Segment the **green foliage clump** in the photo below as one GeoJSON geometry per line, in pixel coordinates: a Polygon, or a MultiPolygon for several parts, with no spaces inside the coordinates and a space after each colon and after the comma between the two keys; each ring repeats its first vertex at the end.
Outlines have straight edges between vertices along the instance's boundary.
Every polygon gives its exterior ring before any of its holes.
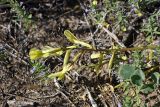
{"type": "MultiPolygon", "coordinates": [[[[53,48],[48,46],[46,46],[40,50],[35,48],[31,49],[29,55],[31,60],[37,60],[41,58],[45,58],[54,56],[58,57],[64,55],[63,64],[61,67],[60,71],[53,73],[47,75],[47,78],[52,79],[57,78],[61,80],[65,77],[66,73],[76,68],[75,66],[80,57],[86,53],[91,53],[90,56],[91,59],[96,59],[98,63],[94,64],[90,64],[86,67],[90,66],[98,75],[103,67],[107,62],[107,68],[109,75],[112,68],[118,72],[118,76],[122,79],[122,82],[118,85],[113,88],[123,89],[123,98],[122,102],[124,107],[141,107],[145,105],[141,100],[141,94],[147,94],[154,91],[159,87],[160,77],[160,73],[155,70],[160,66],[155,64],[150,64],[153,60],[157,61],[159,53],[160,47],[159,45],[152,44],[153,40],[153,36],[159,35],[159,27],[157,21],[159,15],[159,11],[156,11],[150,15],[147,20],[141,22],[141,24],[138,23],[138,27],[140,27],[137,32],[144,33],[147,41],[149,42],[147,46],[132,47],[130,48],[123,47],[121,48],[114,43],[110,49],[96,49],[96,47],[88,43],[78,39],[75,35],[68,30],[64,30],[64,34],[70,43],[71,41],[72,45],[70,46],[53,48]],[[109,54],[110,55],[110,59],[105,60],[105,56],[109,54]],[[124,52],[130,53],[130,57],[126,57],[126,53],[125,55],[124,52]],[[74,49],[77,50],[76,53],[72,53],[74,49]],[[71,54],[75,54],[73,58],[71,58],[71,54]],[[123,63],[122,65],[119,63],[123,63]]],[[[131,29],[137,30],[136,26],[132,25],[136,19],[140,19],[146,15],[143,11],[146,7],[145,6],[153,2],[146,0],[130,0],[126,1],[114,0],[104,0],[104,7],[99,9],[98,6],[99,0],[92,0],[90,8],[90,12],[88,12],[86,17],[92,21],[94,25],[98,27],[94,33],[95,35],[99,30],[103,30],[107,32],[115,41],[118,45],[119,40],[108,30],[110,30],[118,34],[126,32],[131,29]]]]}
{"type": "MultiPolygon", "coordinates": [[[[112,69],[115,58],[114,58],[117,52],[128,51],[136,51],[147,49],[151,49],[154,47],[150,46],[148,47],[126,48],[120,48],[104,49],[106,50],[100,49],[95,49],[94,47],[87,43],[77,38],[68,30],[67,29],[64,33],[64,34],[67,38],[73,45],[67,47],[59,48],[54,48],[47,46],[45,47],[40,50],[35,48],[31,49],[29,55],[31,60],[37,60],[37,59],[49,57],[54,56],[60,56],[64,53],[66,54],[65,55],[63,63],[62,68],[60,71],[53,73],[47,75],[46,78],[51,79],[57,78],[61,81],[65,76],[65,74],[73,69],[80,56],[87,52],[93,53],[89,56],[93,59],[98,59],[98,63],[97,63],[93,65],[92,66],[97,73],[98,75],[100,72],[101,67],[105,64],[104,54],[105,55],[111,52],[112,56],[108,63],[108,69],[112,69]],[[78,50],[78,51],[70,61],[70,58],[71,54],[73,50],[78,50]]],[[[153,91],[158,87],[159,87],[160,75],[158,72],[154,72],[151,77],[151,81],[147,81],[147,79],[148,73],[144,73],[143,69],[142,71],[143,63],[141,62],[142,58],[142,57],[138,52],[134,52],[133,56],[134,58],[134,63],[130,64],[126,64],[119,66],[118,74],[123,81],[118,85],[114,87],[117,88],[123,87],[124,95],[123,103],[124,107],[138,106],[142,106],[144,103],[141,102],[140,97],[140,93],[142,93],[146,94],[153,91]]],[[[159,47],[159,46],[155,46],[154,48],[160,48],[159,47]]]]}
{"type": "Polygon", "coordinates": [[[31,17],[32,19],[32,15],[27,13],[21,6],[18,2],[17,0],[1,0],[0,3],[4,4],[8,4],[11,8],[11,11],[15,12],[16,14],[15,18],[17,19],[14,21],[22,21],[26,30],[29,29],[29,25],[30,26],[32,22],[31,17]]]}

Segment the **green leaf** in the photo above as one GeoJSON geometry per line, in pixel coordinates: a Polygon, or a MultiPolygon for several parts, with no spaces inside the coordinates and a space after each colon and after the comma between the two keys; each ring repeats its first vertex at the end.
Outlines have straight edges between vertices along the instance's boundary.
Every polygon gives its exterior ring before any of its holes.
{"type": "Polygon", "coordinates": [[[131,79],[131,77],[135,72],[135,67],[127,64],[125,65],[123,65],[120,67],[118,72],[121,78],[125,80],[127,79],[131,79]]]}
{"type": "Polygon", "coordinates": [[[100,57],[99,58],[98,63],[95,68],[95,70],[98,74],[100,69],[100,68],[102,65],[103,60],[104,56],[103,58],[103,53],[100,53],[100,57]]]}
{"type": "Polygon", "coordinates": [[[115,55],[115,50],[114,52],[113,50],[112,55],[109,61],[108,65],[108,69],[111,69],[112,68],[113,62],[115,55]]]}
{"type": "Polygon", "coordinates": [[[72,60],[72,61],[74,64],[83,53],[83,51],[81,51],[75,54],[73,59],[72,60]]]}
{"type": "Polygon", "coordinates": [[[67,50],[64,58],[63,65],[63,70],[61,70],[65,73],[69,71],[69,69],[70,71],[72,67],[70,63],[67,62],[69,62],[69,58],[71,53],[71,49],[70,49],[68,50],[67,50]]]}
{"type": "Polygon", "coordinates": [[[138,86],[140,86],[144,83],[143,82],[142,78],[138,75],[133,75],[131,78],[132,83],[138,86]]]}
{"type": "Polygon", "coordinates": [[[32,18],[32,14],[29,14],[28,17],[30,20],[32,18]]]}
{"type": "Polygon", "coordinates": [[[46,46],[42,48],[43,57],[54,56],[52,55],[56,56],[59,56],[63,54],[63,52],[61,48],[53,48],[49,46],[46,46]]]}
{"type": "Polygon", "coordinates": [[[66,47],[70,49],[79,48],[77,46],[73,45],[71,46],[66,47]]]}
{"type": "Polygon", "coordinates": [[[68,64],[64,66],[62,71],[65,73],[71,70],[73,66],[70,62],[69,64],[68,64]]]}
{"type": "Polygon", "coordinates": [[[60,80],[64,78],[66,72],[72,69],[73,66],[69,63],[70,64],[65,65],[63,68],[63,70],[55,73],[52,73],[47,76],[49,79],[53,79],[57,77],[58,77],[58,80],[60,80]]]}
{"type": "Polygon", "coordinates": [[[160,32],[156,31],[154,33],[156,34],[160,34],[160,32]]]}
{"type": "Polygon", "coordinates": [[[49,79],[53,79],[57,77],[58,77],[59,80],[63,79],[65,75],[66,74],[62,71],[59,72],[53,73],[52,73],[47,76],[49,79]]]}
{"type": "Polygon", "coordinates": [[[42,52],[45,53],[53,52],[59,48],[53,48],[49,46],[45,46],[42,48],[42,52]]]}
{"type": "Polygon", "coordinates": [[[66,30],[65,29],[64,34],[70,42],[75,44],[79,44],[83,46],[87,47],[91,49],[93,47],[91,45],[82,41],[77,39],[74,35],[74,34],[69,31],[70,30],[66,30]]]}
{"type": "Polygon", "coordinates": [[[138,86],[141,86],[143,84],[143,80],[145,80],[145,76],[144,72],[140,69],[137,69],[134,74],[135,75],[131,76],[131,79],[132,83],[138,86]]]}
{"type": "Polygon", "coordinates": [[[63,63],[63,67],[67,66],[67,62],[68,63],[71,52],[71,49],[67,50],[65,55],[63,63]]]}
{"type": "Polygon", "coordinates": [[[71,43],[75,43],[75,40],[79,40],[73,35],[74,34],[69,31],[69,30],[65,30],[64,33],[64,34],[71,43]]]}
{"type": "Polygon", "coordinates": [[[145,80],[145,76],[144,72],[140,69],[137,69],[134,75],[139,75],[142,80],[145,80]]]}
{"type": "Polygon", "coordinates": [[[154,84],[146,84],[142,86],[141,91],[143,93],[147,94],[154,91],[155,87],[154,88],[154,84]]]}
{"type": "Polygon", "coordinates": [[[59,72],[53,73],[49,75],[48,74],[48,78],[52,79],[58,77],[59,80],[63,79],[65,75],[66,72],[72,69],[72,65],[69,63],[68,63],[71,52],[71,49],[67,50],[64,58],[63,65],[63,70],[59,72]]]}
{"type": "Polygon", "coordinates": [[[83,46],[88,47],[90,49],[92,49],[92,46],[89,44],[82,41],[76,40],[75,39],[75,44],[79,44],[83,46]]]}
{"type": "Polygon", "coordinates": [[[157,86],[158,88],[159,84],[160,78],[160,73],[156,72],[154,72],[151,77],[154,81],[154,82],[157,86]]]}

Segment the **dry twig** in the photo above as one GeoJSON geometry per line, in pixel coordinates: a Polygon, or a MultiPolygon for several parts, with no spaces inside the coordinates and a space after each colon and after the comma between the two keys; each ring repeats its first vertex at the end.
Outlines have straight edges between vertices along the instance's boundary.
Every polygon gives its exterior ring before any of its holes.
{"type": "Polygon", "coordinates": [[[98,107],[98,106],[94,100],[89,90],[88,89],[87,87],[86,90],[86,91],[88,95],[88,97],[91,103],[92,107],[98,107]]]}

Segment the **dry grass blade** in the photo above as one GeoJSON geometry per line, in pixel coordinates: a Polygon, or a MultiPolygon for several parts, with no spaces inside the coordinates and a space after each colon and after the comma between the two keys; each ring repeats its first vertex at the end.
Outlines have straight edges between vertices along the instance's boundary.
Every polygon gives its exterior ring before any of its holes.
{"type": "Polygon", "coordinates": [[[111,32],[100,24],[100,28],[101,26],[105,32],[107,32],[110,37],[114,39],[116,43],[120,45],[120,46],[124,48],[125,47],[127,47],[120,41],[119,40],[115,34],[111,32]]]}

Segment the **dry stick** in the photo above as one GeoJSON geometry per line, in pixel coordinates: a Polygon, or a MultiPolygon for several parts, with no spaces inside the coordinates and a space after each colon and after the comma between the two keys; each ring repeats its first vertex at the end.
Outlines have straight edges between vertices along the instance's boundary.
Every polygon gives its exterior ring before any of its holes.
{"type": "Polygon", "coordinates": [[[122,107],[122,106],[118,99],[114,93],[112,93],[113,96],[116,102],[118,107],[122,107]]]}
{"type": "Polygon", "coordinates": [[[60,92],[58,92],[53,95],[47,96],[39,97],[36,99],[44,99],[49,98],[53,98],[60,94],[60,92]]]}
{"type": "Polygon", "coordinates": [[[84,15],[86,22],[88,25],[91,35],[91,36],[93,47],[97,48],[96,47],[94,39],[94,34],[92,32],[91,27],[88,21],[85,13],[84,14],[84,15]]]}
{"type": "Polygon", "coordinates": [[[76,107],[72,101],[68,98],[66,94],[59,90],[57,90],[60,94],[61,92],[61,96],[62,95],[68,100],[70,104],[72,104],[73,107],[76,107]]]}
{"type": "Polygon", "coordinates": [[[54,80],[55,84],[58,89],[57,88],[57,92],[58,90],[57,95],[60,94],[64,96],[69,102],[71,105],[72,103],[72,106],[76,107],[73,103],[65,94],[66,93],[64,93],[60,90],[61,88],[60,84],[57,82],[56,77],[54,80]]]}
{"type": "Polygon", "coordinates": [[[21,107],[19,106],[24,107],[29,106],[30,107],[34,107],[34,102],[22,101],[11,100],[7,100],[7,104],[12,107],[17,107],[15,106],[21,107]]]}
{"type": "MultiPolygon", "coordinates": [[[[26,65],[28,65],[28,63],[24,60],[23,59],[18,57],[14,54],[10,53],[7,49],[5,49],[8,53],[10,55],[15,58],[17,58],[18,61],[24,63],[26,65]]],[[[17,55],[18,53],[18,51],[6,43],[6,46],[11,49],[15,52],[16,52],[17,55]]]]}
{"type": "Polygon", "coordinates": [[[65,51],[71,49],[73,50],[74,49],[85,51],[94,52],[92,51],[99,52],[97,51],[106,53],[115,52],[122,52],[131,51],[135,51],[142,50],[151,49],[155,50],[156,48],[160,48],[159,44],[158,46],[156,45],[150,45],[148,46],[135,47],[129,48],[123,48],[119,49],[121,48],[117,49],[96,49],[82,48],[76,48],[78,47],[74,48],[69,48],[65,47],[61,48],[58,50],[57,50],[53,52],[57,52],[61,50],[65,51]]]}
{"type": "Polygon", "coordinates": [[[62,14],[56,17],[53,17],[53,19],[57,19],[61,17],[70,13],[76,11],[77,8],[78,10],[78,7],[77,7],[73,8],[73,9],[62,14]]]}
{"type": "MultiPolygon", "coordinates": [[[[11,53],[6,49],[4,50],[8,51],[9,54],[13,57],[19,59],[17,60],[25,64],[26,65],[28,65],[28,63],[24,60],[23,59],[18,57],[15,55],[11,53]]],[[[5,43],[6,42],[4,41],[2,42],[6,44],[4,45],[6,46],[12,50],[17,54],[19,53],[16,49],[10,46],[9,44],[5,43]]]]}
{"type": "MultiPolygon", "coordinates": [[[[82,48],[74,48],[73,49],[82,50],[89,51],[89,52],[93,51],[98,52],[96,51],[107,53],[115,51],[116,52],[120,52],[131,51],[135,51],[142,50],[151,49],[160,48],[160,46],[152,45],[148,45],[150,46],[146,46],[136,47],[128,48],[114,49],[96,49],[82,48]]],[[[72,49],[72,48],[62,48],[61,50],[65,51],[69,49],[72,49]]]]}
{"type": "Polygon", "coordinates": [[[89,28],[91,35],[91,36],[93,47],[97,48],[96,47],[94,38],[94,34],[92,32],[91,27],[87,18],[86,11],[87,13],[87,9],[85,9],[85,8],[80,0],[77,0],[79,3],[81,7],[85,12],[83,14],[86,22],[89,28]]]}
{"type": "Polygon", "coordinates": [[[23,96],[21,96],[13,94],[4,93],[5,95],[10,96],[23,98],[27,100],[39,103],[41,101],[39,101],[35,99],[23,96]]]}
{"type": "Polygon", "coordinates": [[[105,99],[103,95],[99,94],[101,95],[97,95],[102,98],[102,102],[104,106],[104,107],[108,107],[104,99],[105,99]]]}
{"type": "Polygon", "coordinates": [[[87,87],[86,90],[86,91],[88,95],[88,97],[91,103],[92,107],[98,107],[96,103],[91,95],[91,94],[88,89],[87,87]]]}
{"type": "Polygon", "coordinates": [[[102,26],[102,24],[98,24],[101,26],[99,27],[102,27],[104,31],[108,33],[108,35],[112,38],[122,47],[127,47],[120,41],[119,40],[115,34],[109,31],[109,30],[102,26]]]}
{"type": "Polygon", "coordinates": [[[10,55],[15,58],[20,62],[24,63],[22,64],[28,65],[28,63],[24,60],[11,53],[8,51],[7,51],[9,55],[10,55]]]}
{"type": "Polygon", "coordinates": [[[54,78],[54,82],[56,87],[59,89],[61,88],[60,84],[58,83],[56,78],[54,78]]]}

